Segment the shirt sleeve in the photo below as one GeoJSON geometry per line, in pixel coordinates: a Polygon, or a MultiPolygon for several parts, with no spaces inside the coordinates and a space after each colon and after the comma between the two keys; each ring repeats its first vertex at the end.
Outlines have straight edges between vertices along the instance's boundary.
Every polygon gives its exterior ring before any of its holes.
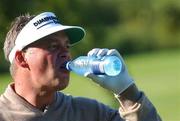
{"type": "Polygon", "coordinates": [[[122,118],[126,121],[161,121],[161,119],[152,103],[149,100],[144,94],[143,92],[141,96],[141,97],[134,105],[127,108],[124,108],[122,104],[121,103],[121,107],[119,109],[120,114],[122,118]]]}

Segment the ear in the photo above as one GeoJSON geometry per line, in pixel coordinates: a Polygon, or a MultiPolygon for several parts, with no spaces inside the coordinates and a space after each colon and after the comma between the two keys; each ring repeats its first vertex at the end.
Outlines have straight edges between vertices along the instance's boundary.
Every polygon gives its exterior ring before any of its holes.
{"type": "Polygon", "coordinates": [[[15,55],[15,60],[17,64],[24,68],[28,68],[28,65],[26,60],[25,55],[22,51],[17,51],[15,55]]]}

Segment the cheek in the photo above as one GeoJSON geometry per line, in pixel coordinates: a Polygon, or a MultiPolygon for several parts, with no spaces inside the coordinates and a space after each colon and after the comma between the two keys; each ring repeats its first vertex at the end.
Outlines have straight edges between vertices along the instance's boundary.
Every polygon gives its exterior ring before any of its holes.
{"type": "Polygon", "coordinates": [[[39,67],[39,71],[45,73],[46,71],[50,71],[51,68],[53,68],[52,57],[46,56],[42,56],[44,57],[38,58],[37,59],[36,63],[34,63],[35,67],[39,67]]]}
{"type": "Polygon", "coordinates": [[[51,63],[50,63],[52,59],[52,58],[53,57],[48,54],[42,51],[37,50],[34,52],[29,54],[27,60],[31,70],[32,68],[34,71],[38,71],[43,72],[49,67],[47,66],[51,66],[51,63]]]}

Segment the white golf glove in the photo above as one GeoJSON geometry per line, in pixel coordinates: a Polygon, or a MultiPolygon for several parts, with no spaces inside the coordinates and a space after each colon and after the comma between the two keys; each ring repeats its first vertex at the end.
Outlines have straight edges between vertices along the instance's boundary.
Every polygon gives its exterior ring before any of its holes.
{"type": "Polygon", "coordinates": [[[97,75],[90,73],[86,74],[85,76],[91,79],[95,82],[97,83],[103,87],[109,90],[110,90],[117,95],[121,94],[124,90],[126,90],[129,86],[133,84],[134,82],[130,76],[129,77],[128,71],[122,57],[121,56],[117,50],[113,49],[103,49],[95,48],[88,52],[88,56],[95,56],[99,58],[103,58],[104,56],[111,55],[119,57],[122,63],[122,68],[120,73],[116,76],[101,75],[97,75]]]}

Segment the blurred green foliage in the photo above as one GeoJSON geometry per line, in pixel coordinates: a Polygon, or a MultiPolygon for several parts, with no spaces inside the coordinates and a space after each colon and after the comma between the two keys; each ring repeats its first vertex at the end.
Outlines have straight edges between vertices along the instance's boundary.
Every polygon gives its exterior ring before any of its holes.
{"type": "MultiPolygon", "coordinates": [[[[73,46],[72,52],[75,57],[78,54],[85,54],[89,50],[96,47],[103,48],[115,48],[119,50],[123,54],[129,54],[138,53],[146,51],[150,51],[162,49],[169,49],[180,48],[180,1],[178,0],[112,0],[58,0],[45,0],[41,1],[33,0],[0,0],[0,48],[2,49],[5,37],[11,22],[16,17],[24,13],[37,14],[44,11],[51,11],[55,13],[63,24],[79,25],[85,28],[87,32],[86,36],[82,42],[74,47],[73,46]]],[[[0,72],[7,71],[8,63],[3,59],[3,50],[0,50],[0,72]]]]}

